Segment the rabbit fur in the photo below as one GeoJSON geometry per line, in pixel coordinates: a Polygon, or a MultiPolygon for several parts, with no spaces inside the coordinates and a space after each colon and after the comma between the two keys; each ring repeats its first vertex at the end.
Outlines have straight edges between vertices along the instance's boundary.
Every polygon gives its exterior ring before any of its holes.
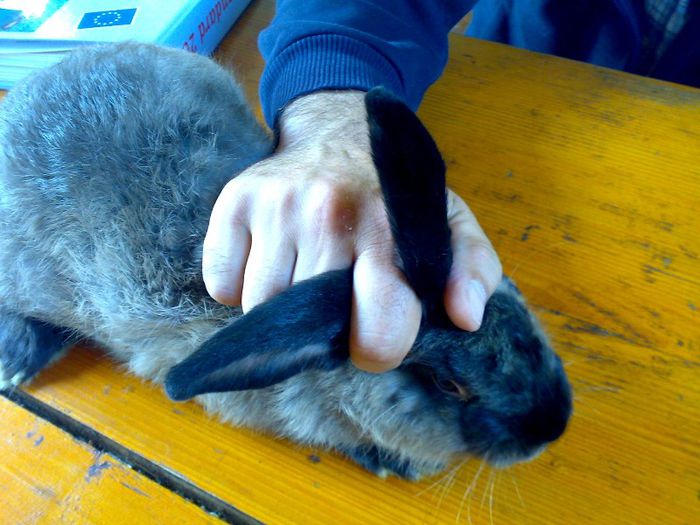
{"type": "Polygon", "coordinates": [[[380,116],[374,121],[373,150],[380,173],[403,156],[413,156],[420,170],[443,171],[426,179],[434,189],[426,204],[419,185],[403,192],[398,172],[383,188],[405,272],[424,303],[424,320],[416,343],[401,368],[380,375],[356,369],[347,358],[347,337],[353,269],[330,272],[299,284],[241,317],[241,310],[216,303],[207,295],[201,276],[202,243],[213,204],[227,180],[273,151],[274,141],[256,121],[233,77],[212,61],[190,53],[143,44],[127,43],[84,48],[16,86],[0,106],[0,387],[10,388],[27,381],[80,338],[94,340],[138,376],[164,384],[175,400],[193,397],[225,421],[260,429],[304,443],[338,450],[378,474],[393,474],[412,479],[434,473],[462,454],[479,454],[498,466],[529,459],[563,432],[571,410],[571,391],[560,362],[514,284],[505,278],[488,303],[481,330],[472,334],[454,328],[438,305],[450,263],[448,230],[444,214],[444,165],[434,144],[412,113],[386,93],[377,95],[380,116]],[[391,150],[396,131],[381,136],[396,110],[421,139],[408,139],[393,157],[376,150],[391,150]],[[409,206],[435,207],[425,231],[409,206]],[[420,288],[424,273],[437,275],[420,288]],[[410,240],[422,234],[435,242],[410,240]],[[391,203],[391,194],[410,196],[391,203]]]}

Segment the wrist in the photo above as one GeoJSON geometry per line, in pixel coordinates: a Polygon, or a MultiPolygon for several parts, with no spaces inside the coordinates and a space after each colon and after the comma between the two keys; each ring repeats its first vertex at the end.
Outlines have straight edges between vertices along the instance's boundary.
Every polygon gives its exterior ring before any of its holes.
{"type": "Polygon", "coordinates": [[[267,63],[260,82],[260,94],[266,120],[271,127],[276,127],[279,116],[277,112],[290,101],[302,95],[326,89],[351,89],[368,90],[377,85],[382,85],[396,93],[403,94],[403,84],[400,76],[393,63],[389,60],[373,46],[361,40],[340,34],[319,34],[305,37],[292,43],[288,43],[278,47],[279,28],[277,31],[264,31],[260,38],[260,45],[267,63]]]}
{"type": "Polygon", "coordinates": [[[287,147],[304,147],[316,143],[357,143],[369,146],[367,117],[364,102],[365,91],[353,90],[341,91],[319,91],[298,98],[291,102],[283,111],[278,121],[280,137],[280,146],[287,147]]]}
{"type": "Polygon", "coordinates": [[[369,138],[367,115],[364,100],[365,92],[356,90],[326,91],[317,92],[298,98],[286,107],[279,119],[279,142],[277,152],[291,155],[298,160],[304,159],[313,165],[321,167],[325,173],[354,174],[352,178],[366,177],[375,178],[369,138]]]}

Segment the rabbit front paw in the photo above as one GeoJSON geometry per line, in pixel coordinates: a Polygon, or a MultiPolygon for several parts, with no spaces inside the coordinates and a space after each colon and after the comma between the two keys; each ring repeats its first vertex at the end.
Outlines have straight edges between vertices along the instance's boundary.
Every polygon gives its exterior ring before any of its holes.
{"type": "Polygon", "coordinates": [[[71,339],[68,331],[34,319],[26,318],[16,314],[0,310],[0,390],[13,388],[30,380],[53,359],[59,356],[61,352],[69,346],[71,339]]]}
{"type": "Polygon", "coordinates": [[[348,449],[341,450],[342,453],[363,467],[381,478],[386,478],[392,475],[404,479],[415,481],[422,477],[421,472],[413,466],[410,460],[400,458],[395,454],[381,449],[375,446],[371,445],[348,449]]]}

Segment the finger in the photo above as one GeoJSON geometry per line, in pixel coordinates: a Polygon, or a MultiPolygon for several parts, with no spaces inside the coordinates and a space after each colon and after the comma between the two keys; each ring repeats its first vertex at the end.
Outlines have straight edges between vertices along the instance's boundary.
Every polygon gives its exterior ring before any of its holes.
{"type": "Polygon", "coordinates": [[[233,306],[240,305],[245,265],[250,248],[251,240],[250,234],[245,224],[245,203],[243,199],[235,200],[231,198],[231,192],[225,188],[222,192],[213,209],[203,245],[202,264],[202,273],[206,289],[210,296],[220,303],[233,306]]]}
{"type": "Polygon", "coordinates": [[[369,372],[381,372],[394,368],[399,365],[412,346],[418,333],[422,313],[420,303],[400,271],[389,258],[377,258],[367,253],[359,255],[354,268],[354,286],[350,338],[350,351],[351,359],[357,367],[369,372]]]}
{"type": "Polygon", "coordinates": [[[472,213],[463,201],[450,192],[449,211],[449,218],[452,235],[453,263],[445,290],[445,305],[448,315],[454,324],[465,330],[476,331],[481,325],[486,303],[502,278],[502,267],[496,252],[472,213]]]}
{"type": "Polygon", "coordinates": [[[241,302],[244,313],[290,286],[296,258],[296,250],[290,239],[276,228],[268,228],[263,230],[253,230],[251,247],[244,273],[241,302]],[[271,233],[274,229],[275,233],[271,233]]]}

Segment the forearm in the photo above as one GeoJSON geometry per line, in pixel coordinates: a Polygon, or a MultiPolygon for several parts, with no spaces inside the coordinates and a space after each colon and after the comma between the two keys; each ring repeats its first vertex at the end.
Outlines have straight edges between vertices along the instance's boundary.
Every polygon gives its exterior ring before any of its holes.
{"type": "Polygon", "coordinates": [[[276,17],[269,28],[261,33],[259,44],[267,66],[260,83],[260,95],[266,119],[270,125],[274,124],[278,111],[290,101],[302,95],[324,89],[355,89],[365,91],[377,85],[383,85],[407,102],[413,109],[417,107],[425,91],[441,74],[447,59],[447,35],[450,29],[474,4],[476,0],[455,0],[440,2],[400,0],[385,0],[381,1],[358,0],[341,4],[319,0],[278,0],[276,17]]]}

